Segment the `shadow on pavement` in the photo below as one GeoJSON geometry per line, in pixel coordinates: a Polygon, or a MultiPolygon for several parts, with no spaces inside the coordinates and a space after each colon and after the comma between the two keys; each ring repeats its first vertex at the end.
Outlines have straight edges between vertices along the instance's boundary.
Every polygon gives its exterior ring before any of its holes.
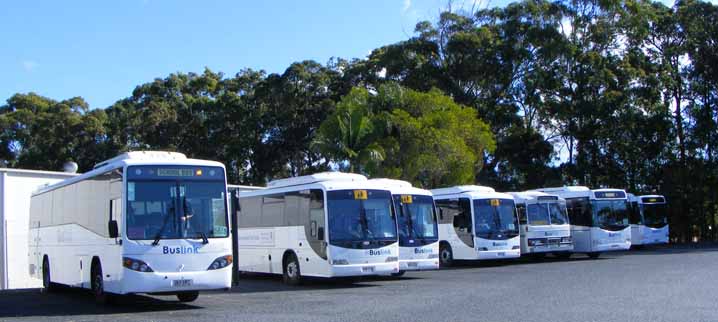
{"type": "Polygon", "coordinates": [[[271,274],[249,273],[242,273],[239,278],[238,285],[233,287],[231,292],[236,293],[250,293],[273,292],[298,291],[318,290],[341,289],[374,287],[378,285],[362,283],[370,280],[362,278],[325,278],[303,277],[302,285],[293,286],[284,284],[281,275],[271,274]]]}
{"type": "Polygon", "coordinates": [[[631,255],[657,255],[676,254],[697,253],[718,252],[718,246],[706,246],[698,245],[683,244],[679,245],[646,245],[639,248],[631,249],[632,250],[623,254],[631,255]]]}
{"type": "Polygon", "coordinates": [[[201,309],[201,307],[178,302],[175,297],[166,297],[166,300],[145,296],[136,295],[118,296],[113,304],[105,305],[95,304],[92,296],[87,290],[68,288],[61,288],[50,294],[41,293],[40,289],[31,289],[0,292],[0,318],[17,317],[41,317],[114,314],[121,313],[133,313],[169,311],[201,309]]]}

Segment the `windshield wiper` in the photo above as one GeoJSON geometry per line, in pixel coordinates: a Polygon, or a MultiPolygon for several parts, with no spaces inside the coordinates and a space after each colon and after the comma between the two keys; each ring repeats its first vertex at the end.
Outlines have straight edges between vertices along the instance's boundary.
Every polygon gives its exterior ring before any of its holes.
{"type": "Polygon", "coordinates": [[[368,220],[366,213],[366,209],[364,208],[363,201],[360,201],[360,208],[359,217],[360,215],[359,221],[363,231],[364,238],[368,238],[369,233],[368,220]]]}
{"type": "Polygon", "coordinates": [[[413,220],[412,215],[410,209],[408,205],[404,205],[402,206],[405,210],[406,208],[407,221],[406,219],[410,234],[410,237],[415,237],[413,236],[418,235],[414,229],[413,220]]]}
{"type": "MultiPolygon", "coordinates": [[[[171,217],[169,213],[165,215],[165,218],[162,226],[156,235],[152,244],[152,246],[157,246],[167,226],[169,217],[171,217]]],[[[170,210],[171,208],[172,213],[175,213],[175,208],[171,206],[170,210]]]]}
{"type": "Polygon", "coordinates": [[[204,232],[200,231],[199,234],[202,240],[203,245],[204,244],[208,244],[209,242],[209,241],[206,234],[204,232]]]}

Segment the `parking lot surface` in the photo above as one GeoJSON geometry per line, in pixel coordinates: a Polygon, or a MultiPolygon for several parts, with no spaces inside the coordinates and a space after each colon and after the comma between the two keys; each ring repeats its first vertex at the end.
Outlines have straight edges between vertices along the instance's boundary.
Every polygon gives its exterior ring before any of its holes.
{"type": "Polygon", "coordinates": [[[407,273],[403,278],[373,278],[354,282],[317,279],[308,281],[301,287],[284,286],[279,276],[253,275],[243,276],[240,285],[229,292],[203,293],[196,302],[184,304],[169,296],[134,296],[121,299],[119,304],[104,307],[95,305],[88,293],[77,290],[65,290],[52,294],[41,294],[39,290],[0,291],[0,321],[340,321],[344,322],[365,321],[612,321],[718,321],[718,247],[693,248],[681,247],[650,249],[617,253],[605,253],[599,260],[590,260],[580,254],[569,260],[554,259],[459,263],[458,267],[437,271],[407,273]]]}

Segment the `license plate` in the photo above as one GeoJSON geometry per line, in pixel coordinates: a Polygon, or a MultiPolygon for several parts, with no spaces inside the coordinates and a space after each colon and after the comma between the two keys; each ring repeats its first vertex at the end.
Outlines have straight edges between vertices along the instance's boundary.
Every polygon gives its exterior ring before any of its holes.
{"type": "Polygon", "coordinates": [[[497,256],[505,256],[505,252],[499,252],[498,251],[497,256]]]}
{"type": "Polygon", "coordinates": [[[178,280],[172,280],[172,286],[175,287],[185,287],[192,286],[192,279],[180,279],[178,280]]]}
{"type": "Polygon", "coordinates": [[[417,267],[418,265],[418,263],[416,262],[409,262],[408,265],[408,267],[417,267]]]}
{"type": "Polygon", "coordinates": [[[371,273],[375,271],[375,267],[371,266],[364,266],[366,267],[362,267],[361,269],[363,273],[371,273]]]}

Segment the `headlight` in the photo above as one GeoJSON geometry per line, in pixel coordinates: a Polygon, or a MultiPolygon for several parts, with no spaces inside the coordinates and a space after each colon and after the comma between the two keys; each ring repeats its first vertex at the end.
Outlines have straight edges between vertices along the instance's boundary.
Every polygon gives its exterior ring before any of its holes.
{"type": "Polygon", "coordinates": [[[569,236],[565,237],[562,237],[560,242],[563,243],[572,243],[572,238],[569,236]]]}
{"type": "Polygon", "coordinates": [[[437,254],[431,253],[433,254],[429,254],[428,258],[431,259],[439,258],[439,254],[437,254]]]}
{"type": "Polygon", "coordinates": [[[388,256],[385,262],[394,262],[398,261],[398,257],[394,256],[390,256],[389,258],[388,256]]]}
{"type": "Polygon", "coordinates": [[[520,246],[516,245],[512,247],[512,250],[520,249],[520,246]]]}
{"type": "Polygon", "coordinates": [[[216,258],[212,263],[207,269],[208,270],[214,270],[223,268],[228,266],[232,264],[233,260],[233,256],[231,255],[227,255],[216,258]]]}
{"type": "Polygon", "coordinates": [[[478,247],[478,249],[477,247],[478,251],[488,251],[488,248],[486,247],[478,247]]]}
{"type": "Polygon", "coordinates": [[[334,259],[332,262],[333,265],[347,265],[349,264],[347,260],[345,259],[334,259]]]}
{"type": "Polygon", "coordinates": [[[124,267],[135,271],[142,272],[153,272],[153,271],[149,266],[149,265],[144,262],[143,261],[127,257],[123,257],[123,265],[124,267]]]}

